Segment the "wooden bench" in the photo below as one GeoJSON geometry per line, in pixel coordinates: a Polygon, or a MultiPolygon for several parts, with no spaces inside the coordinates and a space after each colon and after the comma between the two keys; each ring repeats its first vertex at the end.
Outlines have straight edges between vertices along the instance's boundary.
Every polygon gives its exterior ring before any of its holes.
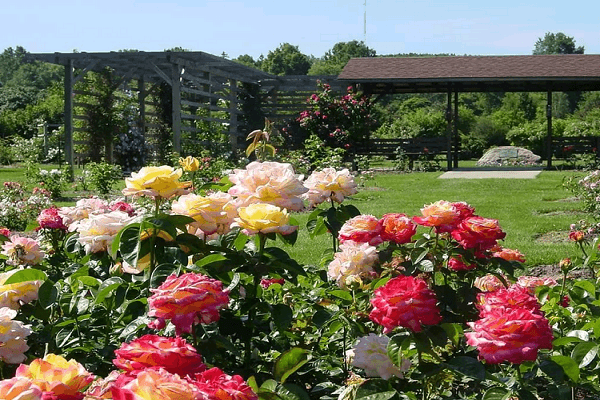
{"type": "Polygon", "coordinates": [[[403,155],[409,158],[409,168],[412,169],[415,161],[422,157],[427,157],[432,159],[440,155],[447,155],[448,149],[447,137],[416,137],[414,138],[392,139],[382,139],[372,138],[367,143],[355,146],[352,153],[356,155],[379,156],[383,156],[389,159],[394,159],[399,155],[401,150],[403,155]]]}
{"type": "Polygon", "coordinates": [[[552,137],[551,140],[552,155],[558,159],[565,159],[575,154],[595,154],[596,158],[600,158],[600,137],[588,136],[577,136],[573,137],[552,137]]]}

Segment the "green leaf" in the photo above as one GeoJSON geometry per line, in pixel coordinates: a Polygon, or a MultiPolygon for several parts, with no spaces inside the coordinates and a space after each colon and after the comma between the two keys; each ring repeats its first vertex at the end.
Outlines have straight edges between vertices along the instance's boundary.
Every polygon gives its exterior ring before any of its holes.
{"type": "Polygon", "coordinates": [[[579,368],[583,368],[590,364],[596,357],[598,353],[598,344],[591,342],[582,342],[575,346],[571,354],[571,358],[579,365],[579,368]]]}
{"type": "Polygon", "coordinates": [[[332,294],[331,295],[342,299],[350,302],[354,299],[352,299],[352,296],[348,291],[342,290],[334,290],[328,293],[332,294]]]}
{"type": "Polygon", "coordinates": [[[566,356],[559,355],[555,355],[551,357],[552,361],[556,362],[557,364],[561,366],[565,374],[574,382],[578,382],[580,375],[580,371],[578,366],[576,362],[571,358],[566,356]]]}
{"type": "Polygon", "coordinates": [[[103,282],[100,286],[94,302],[94,304],[98,304],[102,302],[114,292],[118,287],[124,283],[123,279],[116,277],[111,277],[103,282]]]}
{"type": "Polygon", "coordinates": [[[590,294],[590,295],[595,297],[596,290],[596,286],[591,282],[586,280],[579,280],[573,284],[574,287],[578,287],[584,290],[590,294]]]}
{"type": "Polygon", "coordinates": [[[577,337],[568,336],[564,336],[566,337],[562,337],[555,339],[552,343],[553,347],[560,347],[571,343],[578,342],[582,342],[582,339],[581,339],[577,337]]]}
{"type": "Polygon", "coordinates": [[[249,157],[255,150],[258,145],[258,142],[253,142],[247,147],[246,152],[246,157],[249,157]]]}
{"type": "Polygon", "coordinates": [[[554,381],[558,384],[564,381],[565,374],[563,368],[555,362],[551,360],[544,360],[540,362],[540,369],[554,381]]]}
{"type": "Polygon", "coordinates": [[[286,330],[291,324],[293,320],[293,314],[292,309],[288,306],[284,304],[277,304],[272,307],[272,314],[274,322],[278,329],[282,331],[286,330]]]}
{"type": "Polygon", "coordinates": [[[137,265],[138,254],[141,246],[139,224],[130,224],[121,230],[118,234],[119,240],[115,239],[113,242],[113,253],[116,254],[117,250],[121,253],[123,260],[133,266],[137,265]]]}
{"type": "Polygon", "coordinates": [[[35,281],[44,281],[47,279],[47,275],[42,271],[31,268],[21,270],[14,273],[4,282],[4,286],[5,285],[24,282],[35,281]]]}
{"type": "Polygon", "coordinates": [[[301,348],[295,347],[281,354],[275,362],[273,377],[283,384],[288,377],[308,362],[309,352],[306,350],[301,348]]]}
{"type": "Polygon", "coordinates": [[[118,251],[120,250],[122,255],[125,248],[121,250],[121,243],[124,240],[131,240],[131,231],[135,231],[136,233],[134,236],[137,242],[139,239],[139,229],[140,223],[133,223],[128,225],[127,225],[120,230],[117,234],[113,240],[111,247],[110,252],[111,257],[115,258],[118,251]],[[125,237],[127,238],[122,238],[126,231],[130,233],[125,237]]]}
{"type": "Polygon", "coordinates": [[[145,316],[140,316],[127,325],[121,332],[119,335],[119,338],[127,342],[137,336],[137,332],[141,330],[146,327],[151,319],[145,316]]]}
{"type": "Polygon", "coordinates": [[[38,291],[38,302],[40,306],[44,309],[46,309],[53,305],[57,301],[59,291],[58,290],[53,282],[47,279],[40,287],[38,291]]]}
{"type": "Polygon", "coordinates": [[[280,386],[279,386],[276,393],[284,400],[310,400],[310,397],[306,391],[299,386],[294,384],[286,383],[280,386]]]}
{"type": "Polygon", "coordinates": [[[538,400],[538,398],[534,393],[529,390],[523,389],[521,389],[517,391],[518,399],[521,400],[538,400]]]}
{"type": "Polygon", "coordinates": [[[256,393],[258,392],[259,388],[257,384],[255,376],[251,376],[247,379],[247,383],[250,388],[256,393]]]}
{"type": "Polygon", "coordinates": [[[312,323],[319,328],[323,327],[331,318],[334,314],[325,308],[321,307],[315,313],[312,318],[312,323]]]}
{"type": "Polygon", "coordinates": [[[404,344],[407,336],[402,334],[398,334],[391,337],[388,343],[387,348],[387,354],[390,359],[397,367],[401,367],[403,363],[406,359],[404,356],[404,344]]]}
{"type": "Polygon", "coordinates": [[[511,392],[510,391],[504,388],[500,387],[493,387],[486,391],[482,398],[482,400],[505,400],[509,398],[511,394],[511,392]]]}
{"type": "Polygon", "coordinates": [[[449,368],[462,374],[466,376],[474,378],[478,380],[485,380],[486,373],[484,365],[476,359],[471,357],[465,356],[458,356],[448,361],[447,364],[449,368]]]}
{"type": "Polygon", "coordinates": [[[229,259],[225,256],[221,254],[211,254],[199,260],[194,263],[197,267],[203,267],[211,264],[218,263],[228,260],[229,259]]]}
{"type": "Polygon", "coordinates": [[[441,326],[445,331],[448,337],[451,341],[454,346],[458,346],[461,337],[462,337],[463,333],[463,329],[461,325],[457,323],[445,323],[441,324],[441,326]]]}
{"type": "Polygon", "coordinates": [[[391,386],[388,381],[381,379],[370,379],[361,384],[358,389],[356,393],[355,400],[388,400],[392,399],[397,398],[398,394],[391,386]]]}

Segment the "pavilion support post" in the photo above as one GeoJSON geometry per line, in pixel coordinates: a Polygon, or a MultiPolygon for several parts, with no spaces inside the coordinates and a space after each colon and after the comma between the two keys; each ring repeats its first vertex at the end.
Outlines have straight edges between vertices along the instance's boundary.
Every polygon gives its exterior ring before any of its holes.
{"type": "Polygon", "coordinates": [[[237,107],[238,103],[237,88],[237,80],[233,79],[229,79],[230,92],[229,115],[229,130],[230,144],[234,152],[238,147],[238,134],[237,107]]]}
{"type": "Polygon", "coordinates": [[[69,59],[65,65],[64,94],[64,128],[65,142],[64,146],[65,156],[65,160],[72,172],[73,172],[74,162],[73,135],[73,87],[74,75],[73,60],[69,59]]]}
{"type": "Polygon", "coordinates": [[[138,127],[142,133],[143,143],[144,149],[142,154],[144,159],[146,158],[146,112],[145,101],[147,94],[145,86],[145,79],[143,75],[138,78],[138,98],[139,112],[138,127]]]}
{"type": "Polygon", "coordinates": [[[181,129],[182,125],[181,118],[181,86],[180,79],[182,69],[181,65],[174,64],[172,68],[171,80],[172,86],[172,119],[173,141],[173,150],[181,155],[181,129]]]}
{"type": "Polygon", "coordinates": [[[454,113],[453,134],[454,146],[453,167],[458,169],[458,161],[459,145],[458,122],[459,118],[458,101],[459,97],[458,90],[455,90],[454,95],[454,113]]]}
{"type": "Polygon", "coordinates": [[[546,110],[547,124],[547,169],[551,169],[552,165],[552,106],[552,90],[548,88],[547,97],[547,106],[546,110]]]}
{"type": "Polygon", "coordinates": [[[447,170],[450,171],[452,170],[452,89],[450,84],[448,88],[447,107],[446,111],[447,131],[447,170]]]}

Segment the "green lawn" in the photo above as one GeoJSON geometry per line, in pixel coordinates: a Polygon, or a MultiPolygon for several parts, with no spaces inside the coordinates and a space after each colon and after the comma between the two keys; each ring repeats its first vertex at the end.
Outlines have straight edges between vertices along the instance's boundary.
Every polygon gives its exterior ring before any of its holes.
{"type": "MultiPolygon", "coordinates": [[[[563,179],[583,172],[571,171],[544,171],[535,179],[436,179],[444,172],[397,174],[380,174],[356,195],[347,201],[357,207],[365,214],[372,214],[380,218],[384,213],[396,212],[405,213],[410,216],[419,215],[422,207],[438,200],[465,201],[475,207],[477,215],[497,219],[507,235],[503,246],[518,249],[524,253],[530,266],[556,263],[567,256],[573,258],[580,255],[574,245],[566,240],[569,224],[589,217],[581,211],[581,206],[562,185],[563,179]],[[554,241],[541,240],[550,233],[554,233],[554,241]],[[566,238],[562,242],[555,239],[566,238]]],[[[325,250],[330,246],[330,239],[324,235],[311,240],[305,228],[308,212],[294,216],[300,223],[299,239],[294,247],[285,248],[293,257],[306,264],[316,264],[325,250]]],[[[0,181],[24,181],[24,168],[0,168],[0,181]]],[[[59,206],[72,205],[78,196],[92,195],[92,192],[73,191],[73,187],[64,191],[66,198],[55,204],[59,206]]],[[[115,196],[123,186],[122,181],[115,189],[115,196]]]]}
{"type": "MultiPolygon", "coordinates": [[[[565,238],[570,224],[588,216],[581,211],[581,206],[562,185],[563,178],[578,172],[544,171],[535,179],[437,179],[443,172],[402,174],[381,174],[376,177],[375,185],[362,190],[349,201],[365,214],[372,214],[380,218],[384,213],[396,212],[405,213],[410,216],[419,215],[422,207],[438,200],[457,201],[465,201],[475,207],[476,214],[484,217],[497,219],[507,235],[503,243],[505,247],[517,249],[524,253],[530,266],[537,265],[554,264],[564,257],[574,258],[580,254],[574,244],[567,241],[561,242],[554,241],[550,243],[537,239],[542,235],[553,232],[559,232],[558,237],[565,238]]],[[[310,241],[306,229],[302,229],[296,246],[285,249],[304,263],[315,263],[326,248],[330,246],[329,241],[324,237],[310,241]]],[[[307,214],[301,214],[297,216],[302,228],[305,224],[307,214]]]]}

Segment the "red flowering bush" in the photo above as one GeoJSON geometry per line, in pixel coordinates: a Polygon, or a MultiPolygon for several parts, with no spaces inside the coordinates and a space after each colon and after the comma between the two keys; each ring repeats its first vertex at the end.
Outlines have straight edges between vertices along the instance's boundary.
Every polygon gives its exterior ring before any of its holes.
{"type": "Polygon", "coordinates": [[[126,371],[142,370],[146,368],[155,367],[161,367],[171,373],[175,373],[181,376],[203,371],[207,368],[202,361],[202,357],[193,346],[189,344],[182,337],[171,338],[148,334],[133,340],[129,343],[123,343],[119,349],[115,350],[116,357],[113,361],[114,365],[126,371]]]}
{"type": "Polygon", "coordinates": [[[208,324],[219,320],[219,310],[227,307],[229,300],[228,292],[224,290],[221,281],[197,273],[187,273],[180,276],[170,275],[163,284],[156,289],[151,289],[152,295],[148,298],[149,316],[158,318],[148,325],[153,329],[164,329],[166,320],[170,320],[175,325],[177,336],[186,333],[191,333],[193,325],[201,323],[208,324]]]}
{"type": "Polygon", "coordinates": [[[330,147],[350,149],[358,143],[364,143],[370,136],[371,132],[375,130],[377,122],[374,116],[374,106],[370,97],[359,94],[351,87],[347,87],[347,93],[339,98],[335,97],[329,85],[318,83],[322,92],[311,95],[307,100],[308,109],[300,113],[296,120],[307,133],[306,137],[314,133],[330,147]]]}
{"type": "Polygon", "coordinates": [[[384,333],[389,333],[396,327],[401,326],[420,333],[423,325],[436,325],[442,321],[435,293],[430,289],[424,280],[402,275],[388,281],[385,285],[375,290],[372,300],[373,309],[369,315],[371,320],[384,327],[384,333]]]}

